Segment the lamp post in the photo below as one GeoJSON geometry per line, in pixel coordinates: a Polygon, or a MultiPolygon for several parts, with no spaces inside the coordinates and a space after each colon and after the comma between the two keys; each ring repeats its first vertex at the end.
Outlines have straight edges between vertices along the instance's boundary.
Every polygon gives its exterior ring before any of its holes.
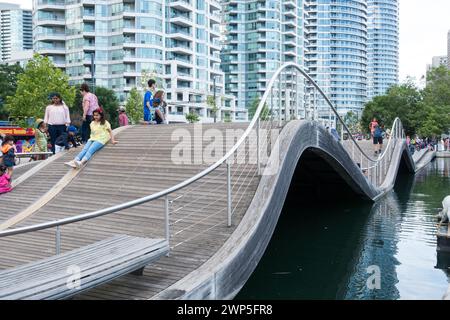
{"type": "Polygon", "coordinates": [[[95,57],[95,52],[94,52],[92,53],[91,54],[91,69],[92,85],[92,90],[95,95],[95,63],[94,65],[95,57]]]}

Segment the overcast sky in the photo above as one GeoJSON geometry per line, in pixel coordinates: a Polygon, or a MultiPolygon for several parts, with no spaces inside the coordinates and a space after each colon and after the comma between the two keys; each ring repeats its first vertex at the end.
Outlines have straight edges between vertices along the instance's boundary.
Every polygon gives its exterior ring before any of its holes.
{"type": "MultiPolygon", "coordinates": [[[[414,77],[418,80],[425,74],[426,64],[431,63],[432,56],[447,55],[447,33],[450,28],[450,0],[400,0],[400,79],[403,80],[409,75],[414,77]]],[[[7,0],[7,2],[22,4],[22,7],[31,8],[32,4],[32,0],[7,0]]]]}

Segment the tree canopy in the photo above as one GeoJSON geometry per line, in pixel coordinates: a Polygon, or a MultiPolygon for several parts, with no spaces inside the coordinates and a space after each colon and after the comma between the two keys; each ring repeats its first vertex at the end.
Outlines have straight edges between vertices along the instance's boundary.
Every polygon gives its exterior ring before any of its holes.
{"type": "Polygon", "coordinates": [[[54,66],[49,58],[35,54],[33,59],[26,65],[24,72],[19,74],[17,78],[17,89],[14,95],[7,97],[6,110],[14,117],[28,117],[43,118],[46,106],[50,104],[49,94],[58,92],[61,96],[70,109],[73,105],[75,97],[75,88],[69,85],[69,77],[60,69],[54,66]]]}
{"type": "Polygon", "coordinates": [[[418,134],[422,136],[433,136],[448,132],[450,127],[450,70],[443,66],[431,70],[427,76],[427,86],[421,91],[410,81],[403,84],[391,87],[385,95],[376,97],[371,101],[367,103],[361,118],[361,124],[364,129],[368,130],[371,119],[375,117],[387,127],[391,126],[395,118],[399,117],[402,121],[406,134],[411,135],[418,134]]]}
{"type": "Polygon", "coordinates": [[[118,115],[119,101],[114,91],[110,89],[102,87],[96,87],[95,92],[98,99],[99,104],[103,109],[105,113],[106,117],[111,124],[112,127],[115,128],[119,126],[118,119],[118,115]]]}
{"type": "Polygon", "coordinates": [[[5,104],[8,96],[12,96],[15,94],[17,87],[17,79],[19,74],[23,73],[23,69],[18,63],[13,65],[0,65],[0,119],[7,120],[9,114],[5,108],[5,104]]]}
{"type": "Polygon", "coordinates": [[[141,93],[136,89],[138,88],[134,88],[130,91],[128,99],[125,106],[128,118],[129,118],[132,124],[136,124],[142,119],[143,115],[143,97],[141,93]]]}

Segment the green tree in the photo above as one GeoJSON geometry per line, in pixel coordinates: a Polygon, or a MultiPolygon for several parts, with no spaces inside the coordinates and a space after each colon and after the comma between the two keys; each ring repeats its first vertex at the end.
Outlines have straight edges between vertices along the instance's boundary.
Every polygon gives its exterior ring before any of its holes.
{"type": "Polygon", "coordinates": [[[216,123],[217,117],[217,113],[219,110],[219,109],[216,104],[216,99],[215,101],[214,96],[208,96],[207,99],[207,104],[211,109],[212,114],[213,112],[214,118],[214,123],[216,123]]]}
{"type": "Polygon", "coordinates": [[[17,83],[18,75],[24,72],[22,67],[18,64],[12,65],[0,65],[0,119],[7,120],[8,118],[8,113],[5,108],[5,104],[8,96],[12,96],[15,94],[17,87],[17,83]]]}
{"type": "Polygon", "coordinates": [[[369,124],[374,117],[377,118],[378,122],[384,124],[388,129],[392,124],[396,117],[401,118],[406,133],[410,135],[415,134],[420,126],[420,116],[422,105],[422,94],[413,83],[408,82],[403,84],[391,87],[385,95],[376,97],[371,101],[367,103],[363,112],[360,123],[363,129],[369,132],[369,124]]]}
{"type": "Polygon", "coordinates": [[[46,106],[50,104],[49,94],[53,92],[60,93],[65,103],[71,108],[73,105],[75,97],[75,88],[69,85],[69,77],[59,69],[55,67],[49,58],[35,54],[32,60],[28,62],[23,73],[18,75],[16,95],[8,96],[7,100],[6,109],[12,117],[28,117],[43,118],[46,106]]]}
{"type": "Polygon", "coordinates": [[[189,123],[195,123],[199,121],[199,115],[194,112],[190,112],[190,113],[185,115],[186,119],[189,123]]]}
{"type": "Polygon", "coordinates": [[[96,87],[95,93],[98,99],[99,104],[103,109],[105,113],[108,120],[113,128],[117,128],[119,126],[118,119],[118,113],[119,101],[114,91],[110,89],[102,87],[96,87]]]}
{"type": "Polygon", "coordinates": [[[419,134],[426,136],[438,135],[444,133],[448,133],[450,128],[450,70],[443,66],[432,69],[427,75],[427,84],[424,90],[422,91],[423,101],[421,105],[421,111],[417,116],[417,121],[420,122],[419,129],[419,134]]]}
{"type": "Polygon", "coordinates": [[[357,114],[351,111],[349,111],[343,118],[343,120],[345,124],[349,129],[352,133],[352,134],[358,132],[360,128],[359,127],[359,123],[357,114]]]}
{"type": "Polygon", "coordinates": [[[143,113],[143,98],[141,94],[137,89],[138,88],[134,88],[130,91],[128,99],[125,106],[127,113],[128,117],[131,121],[132,125],[137,123],[142,119],[143,113]]]}
{"type": "MultiPolygon", "coordinates": [[[[254,116],[256,112],[260,102],[260,100],[259,98],[255,98],[250,106],[248,110],[249,115],[249,119],[253,119],[254,116]]],[[[263,120],[268,120],[272,114],[267,105],[268,104],[264,104],[264,106],[260,115],[260,119],[263,120]]]]}

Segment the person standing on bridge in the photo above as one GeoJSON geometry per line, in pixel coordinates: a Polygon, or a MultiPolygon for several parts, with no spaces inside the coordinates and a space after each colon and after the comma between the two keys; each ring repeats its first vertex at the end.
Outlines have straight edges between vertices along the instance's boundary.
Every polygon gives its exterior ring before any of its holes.
{"type": "Polygon", "coordinates": [[[149,123],[149,125],[152,120],[152,117],[153,99],[154,92],[156,91],[156,81],[152,79],[151,78],[148,82],[148,89],[144,96],[144,122],[149,123]]]}
{"type": "Polygon", "coordinates": [[[374,117],[372,121],[370,122],[369,127],[371,134],[372,139],[374,136],[375,127],[379,125],[377,119],[374,117]]]}
{"type": "Polygon", "coordinates": [[[103,148],[110,139],[114,145],[118,143],[114,138],[111,127],[110,123],[106,119],[103,110],[99,108],[93,112],[93,120],[90,125],[91,133],[90,139],[85,145],[81,153],[77,155],[75,159],[64,164],[73,168],[81,168],[86,162],[90,160],[93,155],[98,151],[103,148]]]}
{"type": "Polygon", "coordinates": [[[377,154],[381,154],[382,150],[383,140],[383,130],[381,126],[379,125],[375,125],[373,135],[374,153],[375,157],[377,154]]]}
{"type": "Polygon", "coordinates": [[[83,117],[82,130],[81,134],[83,145],[87,142],[90,136],[90,124],[93,119],[93,111],[99,108],[98,98],[95,94],[91,93],[88,84],[83,83],[80,88],[81,95],[83,96],[83,100],[82,104],[83,110],[83,117]]]}

